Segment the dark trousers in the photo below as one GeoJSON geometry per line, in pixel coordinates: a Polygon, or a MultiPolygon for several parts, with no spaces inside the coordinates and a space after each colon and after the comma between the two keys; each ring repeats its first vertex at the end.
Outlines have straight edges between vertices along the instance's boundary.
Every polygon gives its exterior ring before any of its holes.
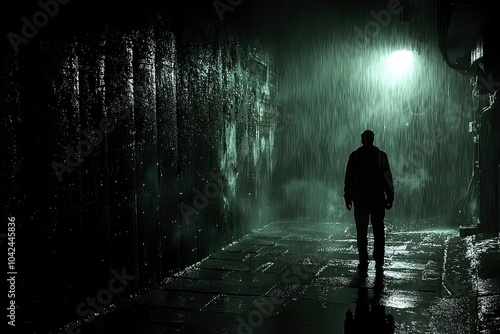
{"type": "Polygon", "coordinates": [[[368,239],[367,237],[369,220],[371,219],[372,228],[374,236],[374,248],[373,257],[376,262],[382,264],[384,259],[385,237],[384,222],[385,212],[385,208],[381,205],[354,203],[354,215],[356,224],[357,236],[357,243],[359,256],[359,260],[363,262],[368,260],[368,251],[367,253],[368,239]]]}

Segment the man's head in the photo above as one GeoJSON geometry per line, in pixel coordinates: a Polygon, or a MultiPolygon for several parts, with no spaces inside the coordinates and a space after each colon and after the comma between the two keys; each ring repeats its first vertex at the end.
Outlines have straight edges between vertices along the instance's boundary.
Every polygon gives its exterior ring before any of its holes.
{"type": "Polygon", "coordinates": [[[361,141],[363,145],[373,145],[374,141],[374,135],[373,131],[369,130],[365,130],[361,135],[361,141]]]}

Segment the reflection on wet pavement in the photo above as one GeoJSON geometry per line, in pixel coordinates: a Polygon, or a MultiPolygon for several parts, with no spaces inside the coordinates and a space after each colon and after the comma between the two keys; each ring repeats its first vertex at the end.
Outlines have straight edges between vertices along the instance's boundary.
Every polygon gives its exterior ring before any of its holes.
{"type": "Polygon", "coordinates": [[[295,333],[301,331],[312,333],[415,333],[473,333],[477,327],[485,333],[499,328],[499,281],[496,267],[499,257],[498,238],[474,236],[460,239],[456,229],[435,227],[424,230],[402,230],[390,225],[387,229],[386,264],[383,272],[376,272],[372,261],[365,272],[358,270],[354,225],[349,222],[290,221],[273,223],[214,254],[198,264],[171,277],[159,289],[140,294],[131,304],[119,308],[114,312],[96,319],[84,329],[84,333],[109,333],[121,328],[132,333],[295,333]]]}

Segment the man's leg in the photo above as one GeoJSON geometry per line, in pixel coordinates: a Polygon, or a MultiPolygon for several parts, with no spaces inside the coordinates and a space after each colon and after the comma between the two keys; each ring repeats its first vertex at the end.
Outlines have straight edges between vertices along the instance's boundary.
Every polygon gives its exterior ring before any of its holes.
{"type": "Polygon", "coordinates": [[[356,224],[357,238],[357,244],[360,264],[364,265],[368,263],[368,255],[367,248],[368,242],[367,237],[369,218],[369,212],[366,206],[358,204],[359,203],[354,203],[354,215],[356,224]]]}
{"type": "Polygon", "coordinates": [[[375,260],[378,267],[382,267],[384,262],[385,248],[385,230],[384,223],[385,211],[385,207],[377,206],[372,209],[371,214],[371,218],[372,228],[374,236],[374,249],[373,256],[375,260]]]}

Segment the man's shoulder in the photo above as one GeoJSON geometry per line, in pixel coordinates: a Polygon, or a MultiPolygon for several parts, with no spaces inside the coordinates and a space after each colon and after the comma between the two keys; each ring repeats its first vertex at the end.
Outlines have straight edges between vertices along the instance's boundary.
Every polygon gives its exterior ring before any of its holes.
{"type": "Polygon", "coordinates": [[[361,150],[362,147],[360,147],[350,153],[349,158],[353,159],[357,157],[361,154],[362,151],[361,150]]]}
{"type": "Polygon", "coordinates": [[[373,147],[380,153],[378,154],[380,154],[384,156],[387,156],[387,153],[378,147],[376,146],[373,147]]]}
{"type": "MultiPolygon", "coordinates": [[[[350,157],[356,157],[365,154],[367,154],[367,148],[363,147],[365,146],[360,146],[355,150],[350,153],[350,157]]],[[[378,147],[374,145],[370,148],[379,154],[383,157],[387,157],[387,153],[378,147]]]]}

